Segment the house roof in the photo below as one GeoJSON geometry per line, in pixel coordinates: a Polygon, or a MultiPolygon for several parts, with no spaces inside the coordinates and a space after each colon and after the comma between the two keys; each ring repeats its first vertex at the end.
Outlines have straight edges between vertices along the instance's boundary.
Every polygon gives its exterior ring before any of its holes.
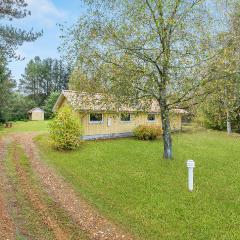
{"type": "Polygon", "coordinates": [[[41,108],[37,107],[34,108],[28,111],[28,113],[36,112],[40,112],[38,111],[43,112],[44,112],[41,108]]]}
{"type": "MultiPolygon", "coordinates": [[[[79,93],[79,92],[68,90],[63,90],[53,108],[54,113],[58,109],[64,99],[66,99],[68,104],[76,111],[101,111],[124,112],[137,112],[144,111],[154,113],[160,113],[160,108],[158,103],[156,100],[144,101],[140,101],[133,106],[133,104],[130,105],[126,104],[120,104],[117,102],[112,100],[112,98],[108,96],[104,96],[103,94],[95,93],[92,94],[84,92],[79,93]]],[[[174,112],[178,114],[185,114],[188,112],[183,109],[174,109],[174,112]]]]}

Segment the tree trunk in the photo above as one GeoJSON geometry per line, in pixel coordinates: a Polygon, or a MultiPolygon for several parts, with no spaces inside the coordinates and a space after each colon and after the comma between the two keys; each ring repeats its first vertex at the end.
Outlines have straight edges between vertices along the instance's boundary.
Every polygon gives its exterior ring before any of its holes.
{"type": "Polygon", "coordinates": [[[162,127],[163,133],[164,151],[164,156],[163,154],[164,159],[172,159],[172,146],[171,131],[170,122],[169,109],[167,108],[165,103],[160,103],[161,111],[161,115],[162,127]]]}
{"type": "Polygon", "coordinates": [[[232,133],[231,123],[230,114],[228,110],[227,113],[227,133],[230,134],[232,133]]]}

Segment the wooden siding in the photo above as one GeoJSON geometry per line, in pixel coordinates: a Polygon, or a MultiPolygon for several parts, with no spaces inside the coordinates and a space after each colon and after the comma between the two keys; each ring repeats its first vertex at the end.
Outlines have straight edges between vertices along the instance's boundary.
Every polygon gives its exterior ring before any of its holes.
{"type": "MultiPolygon", "coordinates": [[[[120,119],[120,114],[107,113],[103,113],[103,122],[101,123],[90,123],[89,118],[89,114],[87,113],[80,113],[80,120],[83,126],[84,130],[84,135],[89,135],[108,134],[123,133],[132,132],[137,126],[142,125],[154,125],[161,126],[161,118],[159,114],[156,114],[156,118],[154,122],[149,122],[147,119],[147,113],[132,113],[131,116],[131,121],[129,122],[122,122],[120,119]],[[111,124],[109,127],[108,122],[110,118],[111,120],[111,124]]],[[[175,115],[171,117],[171,122],[172,130],[180,130],[181,128],[181,116],[179,115],[175,115]]]]}
{"type": "Polygon", "coordinates": [[[61,108],[65,106],[70,106],[67,101],[65,97],[61,103],[60,103],[58,108],[60,109],[61,108]]]}
{"type": "Polygon", "coordinates": [[[44,112],[40,112],[38,111],[34,112],[34,110],[30,115],[30,119],[34,121],[37,121],[44,120],[44,112]]]}
{"type": "MultiPolygon", "coordinates": [[[[128,133],[133,131],[137,126],[142,125],[154,125],[161,126],[161,119],[160,114],[155,114],[155,121],[150,123],[147,119],[147,117],[148,113],[131,113],[131,121],[129,122],[122,122],[120,118],[121,113],[103,113],[103,122],[101,123],[90,123],[90,118],[89,120],[90,113],[85,113],[81,112],[83,113],[75,113],[78,115],[84,130],[84,135],[92,136],[93,135],[109,134],[128,133]],[[108,120],[111,119],[111,126],[108,125],[108,120]]],[[[171,122],[171,127],[173,131],[176,130],[180,130],[181,128],[181,115],[179,114],[171,114],[170,120],[171,122]]],[[[64,99],[60,104],[59,108],[63,107],[64,106],[69,105],[66,99],[64,99]]]]}

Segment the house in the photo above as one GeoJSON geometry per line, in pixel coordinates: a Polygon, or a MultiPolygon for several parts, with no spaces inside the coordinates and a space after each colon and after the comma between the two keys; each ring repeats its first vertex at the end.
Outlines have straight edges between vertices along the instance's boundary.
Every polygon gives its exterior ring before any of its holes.
{"type": "Polygon", "coordinates": [[[37,107],[35,108],[34,108],[28,111],[28,115],[30,120],[37,121],[44,120],[44,112],[41,108],[37,107]]]}
{"type": "MultiPolygon", "coordinates": [[[[159,112],[159,106],[157,102],[152,100],[150,104],[140,104],[133,106],[123,106],[113,102],[110,97],[99,94],[80,93],[68,90],[63,90],[53,108],[53,113],[64,106],[70,106],[78,116],[81,123],[83,125],[84,133],[83,139],[113,138],[118,137],[125,137],[133,135],[133,129],[140,125],[156,125],[161,126],[161,118],[159,112]]],[[[182,109],[176,109],[171,112],[171,126],[172,130],[181,130],[182,122],[182,115],[186,113],[186,111],[182,109]]]]}

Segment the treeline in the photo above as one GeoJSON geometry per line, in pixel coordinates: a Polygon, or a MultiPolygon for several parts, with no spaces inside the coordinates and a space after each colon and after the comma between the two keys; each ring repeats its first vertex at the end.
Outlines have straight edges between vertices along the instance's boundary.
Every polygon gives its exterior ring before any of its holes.
{"type": "Polygon", "coordinates": [[[239,0],[225,1],[211,1],[211,4],[205,4],[210,1],[180,1],[176,0],[168,1],[131,1],[131,3],[111,1],[105,1],[101,4],[96,0],[87,2],[89,9],[71,28],[62,28],[64,41],[62,51],[75,67],[70,79],[69,87],[81,91],[92,92],[96,91],[113,95],[119,103],[134,103],[146,97],[155,99],[159,104],[163,127],[164,145],[168,148],[166,152],[171,153],[171,146],[170,111],[175,108],[182,108],[188,111],[198,125],[214,129],[240,132],[240,4],[239,0]]]}
{"type": "Polygon", "coordinates": [[[68,83],[68,79],[70,71],[70,68],[63,64],[62,60],[47,58],[42,60],[37,56],[28,63],[25,69],[25,73],[22,76],[19,86],[20,91],[26,94],[31,99],[35,102],[36,105],[40,106],[44,105],[45,100],[49,97],[52,92],[59,92],[62,90],[67,88],[68,83]]]}
{"type": "Polygon", "coordinates": [[[27,111],[36,106],[44,108],[46,117],[51,117],[51,110],[61,90],[67,88],[68,83],[69,69],[61,60],[49,58],[43,59],[36,57],[28,63],[22,76],[19,82],[14,80],[8,67],[8,62],[12,60],[20,60],[22,57],[16,54],[16,49],[25,42],[33,42],[44,34],[41,32],[28,31],[14,27],[11,23],[12,20],[17,21],[31,14],[27,7],[28,5],[26,0],[13,0],[11,1],[3,1],[0,5],[0,123],[8,121],[21,120],[28,119],[27,111]]]}
{"type": "Polygon", "coordinates": [[[28,111],[32,108],[37,106],[43,108],[46,118],[50,118],[52,115],[52,108],[62,90],[67,88],[70,70],[61,60],[48,58],[42,60],[37,56],[28,63],[22,76],[18,84],[11,79],[11,73],[6,67],[5,63],[2,64],[1,81],[0,100],[2,99],[0,106],[0,122],[22,120],[26,120],[28,117],[28,111]]]}
{"type": "Polygon", "coordinates": [[[205,127],[218,130],[226,130],[229,134],[233,131],[240,132],[240,27],[240,3],[236,1],[231,10],[231,14],[229,14],[228,23],[228,27],[217,35],[217,39],[218,51],[214,60],[206,69],[209,79],[214,79],[210,85],[206,87],[202,87],[202,90],[209,93],[206,99],[196,107],[190,110],[195,114],[195,121],[205,127]]]}
{"type": "Polygon", "coordinates": [[[31,14],[27,9],[27,5],[26,1],[22,0],[13,0],[11,1],[1,1],[0,8],[0,123],[7,121],[11,119],[19,118],[24,118],[27,116],[20,116],[20,114],[26,114],[25,111],[20,111],[24,106],[24,110],[34,106],[35,103],[31,102],[31,100],[21,94],[16,92],[16,83],[13,79],[10,71],[8,68],[8,62],[14,59],[18,61],[21,57],[16,54],[17,47],[21,45],[25,42],[29,42],[34,41],[42,35],[42,32],[26,31],[22,29],[16,28],[11,24],[11,21],[21,19],[31,14]]]}

